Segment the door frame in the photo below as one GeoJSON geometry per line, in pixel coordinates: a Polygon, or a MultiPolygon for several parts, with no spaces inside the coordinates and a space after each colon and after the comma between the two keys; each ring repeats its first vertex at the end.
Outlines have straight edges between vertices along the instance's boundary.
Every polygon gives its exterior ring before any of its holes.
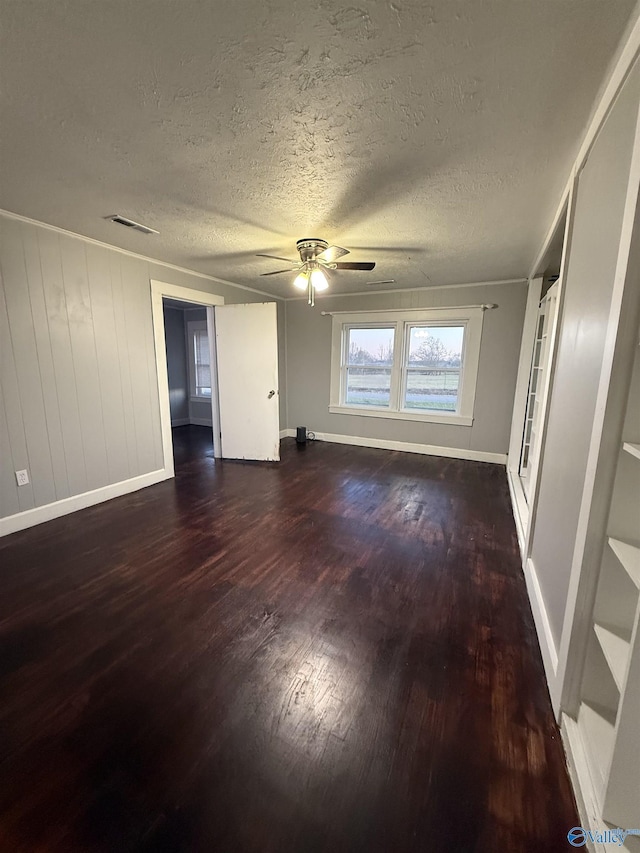
{"type": "Polygon", "coordinates": [[[219,423],[217,378],[215,344],[215,329],[214,306],[224,304],[224,298],[218,295],[157,280],[150,279],[157,382],[159,401],[164,467],[169,477],[175,476],[173,453],[168,376],[163,306],[163,297],[203,306],[207,309],[207,326],[209,333],[209,343],[212,372],[212,394],[211,398],[214,457],[221,458],[220,430],[215,427],[219,423]]]}

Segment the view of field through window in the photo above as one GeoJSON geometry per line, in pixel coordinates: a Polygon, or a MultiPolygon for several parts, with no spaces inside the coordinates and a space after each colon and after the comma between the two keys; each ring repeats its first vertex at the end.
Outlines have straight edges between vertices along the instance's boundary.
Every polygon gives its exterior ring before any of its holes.
{"type": "MultiPolygon", "coordinates": [[[[457,407],[464,333],[464,326],[411,325],[404,328],[408,337],[408,356],[403,364],[403,379],[401,408],[405,410],[455,412],[457,407]]],[[[359,406],[391,407],[391,372],[394,360],[394,327],[350,328],[348,332],[346,403],[359,406]]]]}

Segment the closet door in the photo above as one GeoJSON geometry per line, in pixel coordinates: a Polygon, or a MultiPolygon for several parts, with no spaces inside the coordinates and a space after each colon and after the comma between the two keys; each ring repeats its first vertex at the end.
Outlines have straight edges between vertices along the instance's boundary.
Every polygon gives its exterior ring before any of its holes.
{"type": "Polygon", "coordinates": [[[527,502],[530,501],[537,473],[540,454],[540,437],[543,413],[548,390],[548,372],[552,348],[551,344],[558,304],[558,285],[556,281],[541,301],[538,316],[536,335],[531,367],[527,405],[519,469],[519,475],[527,502]]]}

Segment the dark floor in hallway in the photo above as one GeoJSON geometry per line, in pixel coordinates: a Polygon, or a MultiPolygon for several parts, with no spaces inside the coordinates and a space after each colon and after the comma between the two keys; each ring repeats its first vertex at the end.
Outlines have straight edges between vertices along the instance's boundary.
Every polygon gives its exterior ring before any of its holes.
{"type": "Polygon", "coordinates": [[[578,822],[558,734],[552,715],[521,571],[504,470],[501,466],[315,442],[299,449],[292,438],[283,441],[281,464],[214,462],[210,432],[200,426],[175,430],[176,479],[0,540],[0,764],[2,775],[0,846],[1,851],[166,851],[259,853],[417,853],[552,853],[570,849],[565,833],[578,822]]]}

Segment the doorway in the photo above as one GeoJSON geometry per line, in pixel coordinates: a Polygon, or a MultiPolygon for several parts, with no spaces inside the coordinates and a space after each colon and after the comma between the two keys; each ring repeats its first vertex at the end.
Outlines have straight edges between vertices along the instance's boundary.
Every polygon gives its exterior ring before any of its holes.
{"type": "MultiPolygon", "coordinates": [[[[198,326],[196,321],[190,346],[184,347],[198,359],[193,375],[194,403],[205,403],[205,410],[211,412],[213,453],[214,458],[260,461],[279,461],[279,409],[277,312],[275,301],[224,305],[223,297],[151,279],[152,314],[163,448],[164,467],[169,477],[175,474],[173,447],[171,400],[165,336],[164,299],[188,304],[185,310],[204,307],[206,311],[206,337],[197,334],[198,326]]],[[[200,333],[204,330],[201,320],[200,333]]]]}
{"type": "Polygon", "coordinates": [[[179,467],[197,459],[214,458],[213,434],[212,377],[212,362],[209,341],[211,331],[208,327],[206,306],[167,297],[163,297],[163,312],[174,466],[179,467]]]}
{"type": "MultiPolygon", "coordinates": [[[[224,304],[224,299],[219,296],[151,279],[152,309],[164,460],[165,469],[173,476],[175,472],[174,455],[174,429],[211,425],[211,443],[202,440],[202,452],[212,448],[214,458],[221,458],[215,348],[215,329],[214,306],[224,304]],[[195,328],[206,331],[206,345],[208,349],[209,383],[204,382],[206,378],[205,337],[200,333],[198,358],[200,369],[190,372],[187,346],[189,315],[196,324],[195,328]],[[169,322],[172,338],[168,346],[165,313],[169,315],[169,322]],[[194,387],[194,401],[191,400],[191,374],[199,385],[194,387]],[[184,351],[184,362],[180,365],[177,356],[184,351]],[[182,339],[178,332],[181,318],[183,332],[182,339]],[[172,360],[173,370],[168,366],[172,360]]],[[[182,432],[190,433],[191,429],[182,432]]]]}

